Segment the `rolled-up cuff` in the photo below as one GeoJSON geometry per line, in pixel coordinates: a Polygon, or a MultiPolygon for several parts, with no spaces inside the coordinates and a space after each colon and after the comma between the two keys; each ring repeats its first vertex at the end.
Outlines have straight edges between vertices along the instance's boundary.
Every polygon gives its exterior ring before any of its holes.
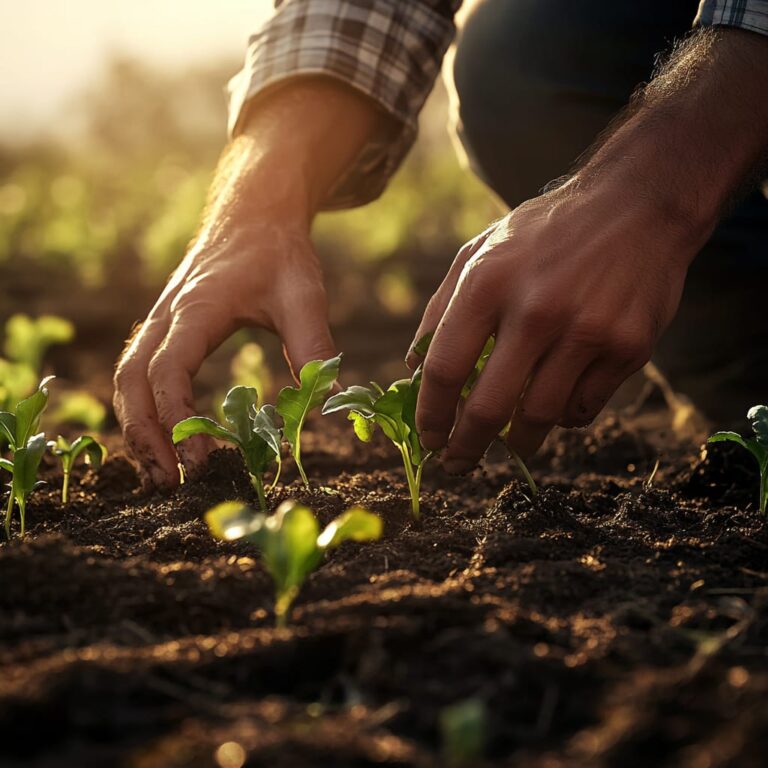
{"type": "Polygon", "coordinates": [[[768,0],[701,0],[694,24],[702,26],[728,26],[740,28],[763,34],[768,36],[768,0]]]}
{"type": "Polygon", "coordinates": [[[229,83],[229,129],[232,136],[238,134],[246,103],[293,78],[305,76],[328,76],[351,87],[370,98],[395,120],[396,129],[371,140],[352,166],[336,184],[322,205],[324,209],[346,208],[366,203],[378,197],[412,145],[417,133],[417,117],[439,73],[441,60],[454,34],[453,20],[418,2],[351,0],[293,0],[282,4],[273,17],[250,38],[244,67],[229,83]]]}

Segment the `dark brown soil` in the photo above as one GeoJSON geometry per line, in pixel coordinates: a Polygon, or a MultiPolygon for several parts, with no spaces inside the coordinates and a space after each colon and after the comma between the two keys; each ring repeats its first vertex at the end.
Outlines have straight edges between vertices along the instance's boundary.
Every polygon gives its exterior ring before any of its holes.
{"type": "Polygon", "coordinates": [[[426,473],[422,525],[411,523],[402,472],[386,444],[363,445],[328,427],[308,435],[305,454],[314,489],[307,493],[294,482],[273,495],[272,504],[293,496],[311,504],[325,522],[354,502],[382,514],[387,530],[379,543],[342,545],[311,577],[296,603],[288,630],[273,629],[272,585],[251,545],[213,541],[200,516],[218,500],[253,497],[236,453],[218,451],[203,482],[186,484],[169,497],[143,497],[130,464],[116,453],[98,477],[80,476],[71,503],[63,510],[56,500],[57,472],[47,473],[51,490],[39,492],[28,509],[29,535],[0,547],[0,765],[157,768],[243,765],[276,768],[446,765],[437,723],[444,708],[469,698],[482,700],[487,709],[487,765],[533,768],[622,767],[763,768],[768,751],[768,529],[755,510],[755,472],[739,454],[720,445],[702,457],[696,444],[681,444],[668,435],[609,417],[589,431],[560,435],[533,465],[542,490],[533,500],[511,467],[499,459],[469,478],[449,478],[436,463],[426,473]],[[661,447],[659,472],[647,484],[661,447]]]}

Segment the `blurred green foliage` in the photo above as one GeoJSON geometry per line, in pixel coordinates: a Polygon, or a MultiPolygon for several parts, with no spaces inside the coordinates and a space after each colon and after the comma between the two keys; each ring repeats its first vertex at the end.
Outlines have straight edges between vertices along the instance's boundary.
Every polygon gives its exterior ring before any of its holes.
{"type": "MultiPolygon", "coordinates": [[[[22,263],[73,271],[86,286],[99,287],[128,255],[140,267],[142,280],[150,287],[160,286],[195,233],[216,159],[225,141],[225,102],[222,87],[235,67],[222,63],[175,75],[158,72],[132,60],[118,59],[107,70],[103,80],[82,96],[77,106],[78,124],[68,142],[0,151],[0,268],[22,263]]],[[[421,120],[429,128],[382,199],[361,209],[318,217],[314,234],[322,251],[363,263],[382,262],[396,254],[453,249],[483,229],[498,210],[483,186],[458,164],[446,132],[434,130],[435,124],[445,125],[446,100],[440,92],[431,101],[421,120]]],[[[395,307],[409,302],[392,280],[379,288],[395,307]]]]}
{"type": "MultiPolygon", "coordinates": [[[[0,411],[13,411],[18,403],[36,390],[43,373],[43,358],[52,345],[69,343],[74,339],[75,329],[71,322],[63,318],[51,315],[45,315],[35,318],[20,313],[12,316],[5,322],[3,350],[6,357],[0,357],[0,411]]],[[[101,430],[106,418],[106,407],[90,393],[78,390],[61,393],[51,419],[58,424],[73,424],[82,425],[94,430],[101,430]]]]}

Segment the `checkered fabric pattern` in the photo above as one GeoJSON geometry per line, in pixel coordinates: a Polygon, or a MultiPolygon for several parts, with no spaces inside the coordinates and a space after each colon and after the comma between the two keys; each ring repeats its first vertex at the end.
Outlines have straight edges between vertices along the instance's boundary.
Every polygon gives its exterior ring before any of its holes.
{"type": "Polygon", "coordinates": [[[712,26],[719,25],[737,27],[768,35],[768,0],[701,0],[695,23],[705,26],[712,26]]]}
{"type": "MultiPolygon", "coordinates": [[[[349,171],[334,186],[323,205],[324,210],[346,208],[366,203],[378,197],[415,140],[418,116],[439,72],[443,56],[455,34],[453,18],[462,0],[277,0],[275,14],[250,38],[244,68],[229,83],[229,130],[232,135],[237,133],[246,102],[296,76],[323,75],[337,79],[371,98],[386,112],[395,118],[397,130],[371,139],[349,171]]],[[[734,26],[768,34],[768,0],[702,0],[695,22],[703,26],[720,25],[734,26]]]]}
{"type": "Polygon", "coordinates": [[[229,130],[235,135],[245,102],[290,78],[303,75],[325,75],[340,80],[375,100],[382,109],[396,118],[397,131],[374,139],[364,149],[354,166],[336,185],[323,205],[325,209],[345,208],[366,203],[378,197],[415,140],[418,115],[439,73],[443,56],[454,36],[453,15],[462,0],[285,0],[278,5],[275,15],[250,38],[244,68],[230,83],[229,130]]]}

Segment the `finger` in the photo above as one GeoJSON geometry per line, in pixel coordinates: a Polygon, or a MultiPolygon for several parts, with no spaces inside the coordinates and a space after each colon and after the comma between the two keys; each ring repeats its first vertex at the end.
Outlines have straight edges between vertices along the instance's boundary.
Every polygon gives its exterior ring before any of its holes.
{"type": "Polygon", "coordinates": [[[446,310],[467,260],[474,254],[485,241],[493,229],[493,225],[462,247],[459,251],[442,283],[430,300],[409,349],[406,359],[406,365],[414,371],[423,360],[423,356],[418,353],[415,348],[418,342],[426,335],[435,331],[446,310]]]}
{"type": "Polygon", "coordinates": [[[276,329],[283,342],[284,352],[294,377],[298,382],[298,375],[302,367],[308,362],[315,360],[326,360],[336,355],[336,348],[329,328],[326,295],[321,285],[313,285],[300,293],[291,295],[291,305],[280,311],[275,319],[276,329]]]}
{"type": "MultiPolygon", "coordinates": [[[[166,434],[170,435],[175,425],[184,419],[195,415],[192,381],[206,357],[234,331],[231,320],[221,313],[220,308],[201,303],[180,307],[175,311],[168,333],[149,362],[147,374],[159,420],[166,434]]],[[[176,450],[183,463],[186,472],[191,476],[199,475],[215,442],[205,436],[195,436],[177,445],[176,450]]]]}
{"type": "Polygon", "coordinates": [[[149,361],[164,337],[168,326],[168,321],[162,316],[157,316],[147,321],[131,343],[117,366],[114,378],[115,394],[112,402],[130,454],[138,461],[143,484],[147,487],[169,488],[178,483],[179,475],[176,455],[168,436],[160,426],[153,396],[147,377],[149,361]]]}
{"type": "Polygon", "coordinates": [[[474,366],[497,322],[495,304],[488,292],[478,285],[478,281],[471,273],[472,267],[468,265],[462,274],[453,296],[437,329],[425,359],[416,413],[416,421],[422,444],[430,450],[437,450],[446,445],[456,417],[456,411],[462,388],[474,366]]]}
{"type": "Polygon", "coordinates": [[[599,358],[582,375],[576,384],[559,424],[565,427],[584,427],[588,425],[598,416],[620,385],[641,366],[617,366],[615,362],[599,358]]]}
{"type": "Polygon", "coordinates": [[[559,344],[543,359],[533,372],[512,418],[506,440],[509,447],[525,458],[535,453],[553,427],[561,422],[577,382],[596,355],[591,348],[576,344],[559,344]]]}
{"type": "Polygon", "coordinates": [[[463,473],[474,467],[490,445],[509,420],[522,393],[540,350],[537,345],[511,328],[499,329],[493,351],[465,403],[445,453],[443,463],[448,472],[463,473]]]}

